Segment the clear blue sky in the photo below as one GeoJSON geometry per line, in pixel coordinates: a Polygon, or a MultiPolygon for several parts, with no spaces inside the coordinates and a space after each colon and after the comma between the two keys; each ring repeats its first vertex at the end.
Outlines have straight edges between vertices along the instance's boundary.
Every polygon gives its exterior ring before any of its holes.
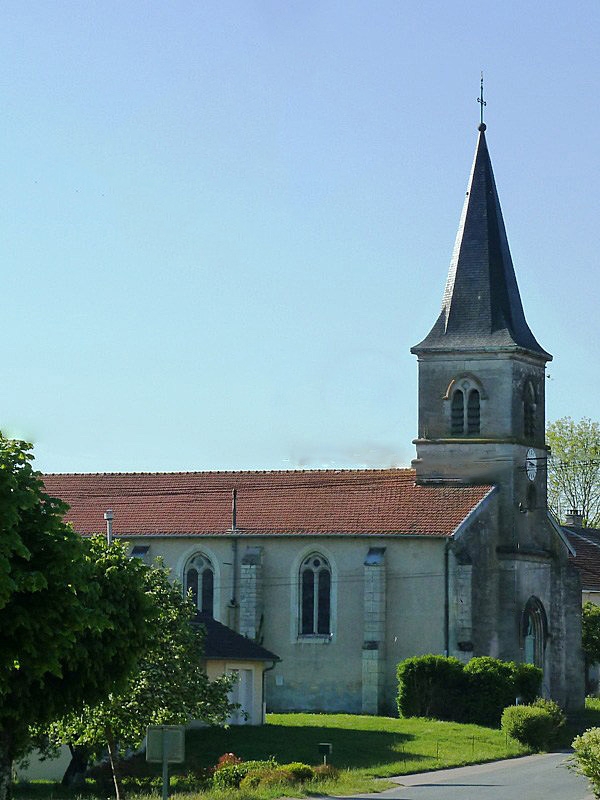
{"type": "Polygon", "coordinates": [[[527,319],[540,344],[555,355],[548,382],[548,416],[599,417],[598,392],[600,206],[599,181],[600,5],[597,0],[543,3],[318,0],[44,1],[5,0],[0,11],[0,106],[2,295],[0,421],[5,433],[34,441],[38,467],[46,472],[380,466],[409,464],[416,432],[416,360],[408,350],[428,332],[437,315],[476,141],[480,69],[486,74],[488,141],[527,319]]]}

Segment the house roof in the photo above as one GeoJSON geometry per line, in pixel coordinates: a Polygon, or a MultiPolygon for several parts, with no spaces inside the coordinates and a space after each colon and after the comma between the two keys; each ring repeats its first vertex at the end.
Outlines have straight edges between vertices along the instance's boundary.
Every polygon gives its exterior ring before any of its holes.
{"type": "Polygon", "coordinates": [[[594,591],[600,591],[600,529],[571,526],[560,526],[577,554],[573,558],[573,562],[580,574],[583,590],[594,591]]]}
{"type": "Polygon", "coordinates": [[[482,123],[479,127],[479,137],[444,294],[441,313],[427,337],[411,350],[417,354],[428,351],[525,349],[547,360],[553,358],[537,342],[526,321],[517,284],[485,135],[486,126],[482,123]]]}
{"type": "Polygon", "coordinates": [[[414,470],[406,469],[334,470],[236,472],[53,474],[44,476],[47,493],[65,500],[71,506],[65,517],[83,536],[105,531],[104,512],[110,508],[114,513],[113,531],[115,536],[130,537],[137,536],[226,535],[232,533],[232,490],[237,489],[237,514],[236,535],[361,534],[451,536],[468,514],[472,512],[491,490],[491,486],[437,485],[416,486],[414,470]]]}
{"type": "Polygon", "coordinates": [[[251,661],[280,661],[279,657],[265,648],[229,628],[206,614],[198,614],[194,620],[195,623],[203,625],[206,631],[206,635],[204,643],[204,657],[210,659],[225,659],[251,661]]]}

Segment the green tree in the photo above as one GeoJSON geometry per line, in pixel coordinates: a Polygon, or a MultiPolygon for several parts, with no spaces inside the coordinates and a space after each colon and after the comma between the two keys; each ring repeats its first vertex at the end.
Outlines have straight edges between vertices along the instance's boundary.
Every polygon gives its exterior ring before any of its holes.
{"type": "Polygon", "coordinates": [[[587,680],[589,667],[595,663],[600,662],[600,606],[587,601],[583,606],[582,611],[582,645],[584,653],[586,669],[586,682],[587,680]]]}
{"type": "Polygon", "coordinates": [[[227,697],[233,680],[225,675],[210,683],[203,667],[203,631],[190,622],[196,612],[193,603],[182,595],[181,586],[171,583],[166,570],[159,564],[146,571],[146,591],[158,612],[148,636],[148,647],[137,668],[130,676],[122,689],[111,693],[108,698],[98,703],[89,703],[51,727],[49,736],[54,742],[67,741],[73,745],[87,748],[90,755],[98,757],[108,749],[117,798],[123,797],[119,774],[119,752],[141,747],[148,725],[171,724],[185,724],[197,718],[211,724],[222,724],[232,709],[227,697]]]}
{"type": "Polygon", "coordinates": [[[31,444],[6,438],[0,435],[0,800],[9,797],[12,761],[26,751],[30,742],[30,726],[43,725],[86,702],[96,702],[125,679],[145,644],[146,621],[152,609],[144,590],[143,570],[127,558],[123,547],[110,548],[97,541],[84,540],[62,521],[67,505],[47,495],[40,474],[32,468],[31,444]]]}
{"type": "Polygon", "coordinates": [[[584,417],[577,423],[568,416],[547,425],[546,437],[551,450],[548,462],[548,505],[559,520],[564,521],[566,513],[573,508],[582,513],[585,526],[594,527],[600,525],[600,424],[584,417]]]}

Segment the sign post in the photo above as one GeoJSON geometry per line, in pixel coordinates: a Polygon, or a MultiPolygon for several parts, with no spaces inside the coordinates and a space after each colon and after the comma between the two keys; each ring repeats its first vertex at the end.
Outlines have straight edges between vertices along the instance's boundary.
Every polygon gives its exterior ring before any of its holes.
{"type": "Polygon", "coordinates": [[[318,749],[319,753],[323,756],[323,764],[327,766],[327,756],[331,754],[333,749],[331,743],[322,742],[318,744],[318,749]]]}
{"type": "Polygon", "coordinates": [[[148,726],[146,738],[146,761],[152,763],[162,763],[162,800],[168,800],[169,792],[169,776],[168,767],[169,763],[183,763],[185,759],[185,727],[181,725],[164,725],[160,726],[148,726]]]}

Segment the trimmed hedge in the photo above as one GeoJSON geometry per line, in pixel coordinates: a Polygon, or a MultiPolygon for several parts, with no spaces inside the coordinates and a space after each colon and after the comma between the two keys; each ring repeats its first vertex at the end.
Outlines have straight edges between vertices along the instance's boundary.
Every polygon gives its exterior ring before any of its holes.
{"type": "Polygon", "coordinates": [[[409,717],[416,716],[447,720],[456,720],[456,710],[462,706],[466,685],[462,663],[455,658],[436,655],[425,655],[406,659],[398,664],[397,673],[399,684],[397,703],[400,716],[409,717]]]}
{"type": "Polygon", "coordinates": [[[514,703],[517,697],[524,702],[532,702],[538,694],[542,678],[542,671],[533,665],[502,661],[486,656],[473,658],[465,666],[457,658],[434,655],[408,658],[397,666],[399,685],[397,703],[400,717],[418,716],[462,722],[470,722],[491,726],[498,726],[504,708],[514,703]]]}
{"type": "Polygon", "coordinates": [[[552,714],[547,710],[541,707],[522,705],[514,705],[505,708],[502,714],[501,725],[504,732],[509,736],[524,745],[538,751],[547,750],[556,737],[557,731],[552,714]]]}

